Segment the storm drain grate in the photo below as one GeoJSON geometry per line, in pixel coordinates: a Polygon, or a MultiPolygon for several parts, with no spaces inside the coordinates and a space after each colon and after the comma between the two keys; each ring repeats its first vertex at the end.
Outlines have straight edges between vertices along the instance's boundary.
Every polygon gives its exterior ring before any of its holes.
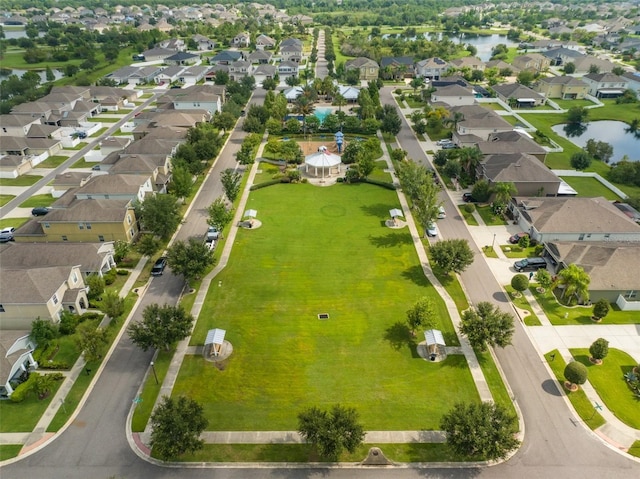
{"type": "Polygon", "coordinates": [[[327,313],[320,313],[322,314],[318,314],[318,319],[323,320],[329,319],[329,314],[327,313]]]}

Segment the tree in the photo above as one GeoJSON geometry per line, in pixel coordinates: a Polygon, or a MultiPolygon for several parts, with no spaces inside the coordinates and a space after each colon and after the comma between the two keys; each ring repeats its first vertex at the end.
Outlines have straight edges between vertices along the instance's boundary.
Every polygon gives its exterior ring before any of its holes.
{"type": "Polygon", "coordinates": [[[205,417],[203,407],[197,402],[184,396],[180,396],[176,399],[164,395],[162,400],[151,416],[152,431],[150,444],[155,454],[163,460],[174,459],[187,452],[195,452],[203,447],[204,441],[199,438],[208,425],[208,421],[205,417]]]}
{"type": "Polygon", "coordinates": [[[575,63],[571,62],[569,62],[564,65],[564,73],[568,75],[575,73],[576,68],[575,63]]]}
{"type": "Polygon", "coordinates": [[[167,262],[173,273],[182,275],[188,286],[192,280],[200,278],[207,268],[214,263],[214,258],[213,253],[201,239],[195,237],[191,237],[186,241],[176,241],[167,251],[167,262]]]}
{"type": "Polygon", "coordinates": [[[227,197],[232,204],[237,197],[240,191],[240,187],[242,176],[242,174],[231,169],[227,169],[221,172],[221,180],[223,188],[227,197]]]}
{"type": "Polygon", "coordinates": [[[598,321],[602,320],[603,318],[607,316],[610,310],[610,305],[608,300],[604,298],[599,299],[594,305],[593,310],[593,317],[598,321]]]}
{"type": "Polygon", "coordinates": [[[141,236],[137,243],[136,248],[139,253],[144,256],[152,256],[156,253],[160,246],[160,241],[155,238],[153,234],[146,234],[141,236]]]}
{"type": "Polygon", "coordinates": [[[481,202],[487,202],[491,194],[491,188],[489,184],[486,180],[482,179],[482,180],[477,181],[474,185],[472,189],[472,196],[476,201],[481,202]]]}
{"type": "Polygon", "coordinates": [[[585,365],[577,361],[572,361],[565,367],[564,374],[565,379],[570,383],[570,388],[573,389],[577,386],[584,384],[587,381],[588,371],[585,365]]]}
{"type": "Polygon", "coordinates": [[[515,435],[518,427],[517,417],[509,413],[505,407],[495,403],[484,402],[479,404],[472,403],[470,404],[458,403],[447,413],[442,417],[440,427],[446,434],[447,445],[453,449],[458,455],[485,460],[493,460],[504,458],[512,451],[518,447],[520,443],[515,435]]]}
{"type": "Polygon", "coordinates": [[[528,289],[529,285],[529,280],[527,276],[523,274],[517,274],[512,277],[511,282],[511,287],[516,291],[520,293],[528,289]]]}
{"type": "Polygon", "coordinates": [[[102,299],[102,303],[101,310],[107,315],[111,318],[115,319],[119,317],[124,313],[125,309],[125,305],[124,298],[121,298],[116,291],[112,290],[108,290],[104,295],[102,299]]]}
{"type": "Polygon", "coordinates": [[[517,81],[518,83],[528,87],[532,84],[535,78],[535,76],[533,72],[526,70],[522,70],[517,76],[517,81]]]}
{"type": "Polygon", "coordinates": [[[84,357],[87,362],[96,361],[102,357],[103,348],[108,342],[108,338],[105,330],[99,327],[97,328],[90,323],[82,323],[77,329],[77,336],[76,341],[78,346],[84,353],[84,357]]]}
{"type": "Polygon", "coordinates": [[[459,273],[463,272],[467,267],[473,263],[474,255],[470,248],[467,240],[461,239],[454,239],[450,240],[442,240],[432,245],[430,248],[431,257],[436,265],[441,268],[444,274],[449,274],[450,272],[459,273]]]}
{"type": "Polygon", "coordinates": [[[589,167],[591,163],[591,156],[585,151],[582,150],[575,153],[571,156],[570,161],[571,166],[577,170],[583,170],[589,167]]]}
{"type": "Polygon", "coordinates": [[[87,293],[88,299],[91,301],[99,299],[103,293],[106,285],[103,277],[95,273],[90,274],[86,280],[86,284],[89,289],[87,293]]]}
{"type": "Polygon", "coordinates": [[[590,278],[583,268],[572,263],[568,267],[561,270],[557,276],[556,285],[563,286],[564,288],[560,299],[567,297],[571,298],[573,296],[578,299],[588,300],[589,294],[588,289],[590,282],[590,278]]]}
{"type": "Polygon", "coordinates": [[[482,351],[486,350],[488,346],[495,346],[504,347],[510,344],[512,336],[514,332],[514,318],[510,313],[504,312],[497,307],[488,302],[479,302],[475,308],[464,311],[461,319],[460,332],[467,336],[472,346],[482,351]]]}
{"type": "Polygon", "coordinates": [[[411,330],[412,336],[415,336],[416,329],[422,326],[426,328],[432,328],[435,324],[435,307],[432,300],[427,297],[423,297],[416,302],[412,308],[407,311],[407,322],[411,330]]]}
{"type": "Polygon", "coordinates": [[[208,217],[207,222],[209,225],[217,227],[219,231],[222,231],[229,223],[233,218],[234,213],[233,208],[228,208],[226,203],[222,197],[218,197],[208,208],[208,217]]]}
{"type": "Polygon", "coordinates": [[[480,149],[476,147],[471,148],[469,147],[465,147],[459,150],[459,159],[461,167],[464,169],[469,178],[475,181],[476,175],[476,168],[480,163],[483,158],[483,155],[480,149]]]}
{"type": "Polygon", "coordinates": [[[364,154],[358,158],[357,167],[358,172],[361,178],[366,178],[374,171],[375,167],[375,161],[370,155],[364,154]]]}
{"type": "Polygon", "coordinates": [[[553,280],[551,274],[545,269],[538,269],[535,275],[535,278],[538,283],[540,287],[546,290],[553,284],[553,280]]]}
{"type": "Polygon", "coordinates": [[[131,246],[128,242],[121,240],[117,240],[114,245],[114,261],[119,264],[126,256],[130,250],[131,246]]]}
{"type": "Polygon", "coordinates": [[[45,350],[53,340],[59,336],[58,329],[50,320],[44,320],[38,317],[32,322],[29,338],[38,346],[45,350]]]}
{"type": "Polygon", "coordinates": [[[145,229],[164,239],[168,239],[178,226],[181,220],[180,207],[175,196],[168,194],[157,194],[146,197],[140,206],[140,219],[145,229]]]}
{"type": "Polygon", "coordinates": [[[583,107],[571,107],[567,112],[567,122],[570,124],[581,124],[585,122],[587,118],[588,114],[588,110],[583,107]]]}
{"type": "Polygon", "coordinates": [[[186,338],[190,334],[192,326],[194,320],[193,316],[186,312],[182,306],[173,306],[166,304],[162,306],[154,303],[147,306],[144,310],[142,316],[142,320],[138,322],[133,322],[128,326],[127,331],[132,341],[144,351],[146,351],[151,348],[156,349],[162,349],[169,351],[172,344],[186,338]]]}
{"type": "Polygon", "coordinates": [[[591,345],[589,349],[591,357],[596,363],[600,364],[604,358],[608,355],[609,349],[608,347],[609,341],[603,338],[597,338],[591,345]]]}
{"type": "Polygon", "coordinates": [[[400,117],[396,108],[392,105],[384,104],[382,111],[382,120],[380,128],[382,132],[391,134],[395,136],[401,131],[402,121],[400,117]]]}
{"type": "Polygon", "coordinates": [[[312,407],[298,415],[298,431],[303,438],[314,446],[322,457],[334,461],[338,459],[343,450],[353,453],[359,445],[363,442],[365,435],[362,425],[358,423],[358,415],[356,410],[335,404],[329,412],[312,407]]]}
{"type": "Polygon", "coordinates": [[[499,206],[503,208],[510,202],[513,195],[517,194],[517,190],[513,182],[497,182],[493,188],[494,198],[494,204],[499,206]]]}
{"type": "Polygon", "coordinates": [[[44,374],[32,373],[35,374],[35,380],[33,384],[33,390],[37,396],[40,400],[47,398],[50,394],[52,389],[55,382],[55,378],[53,374],[44,374]]]}
{"type": "Polygon", "coordinates": [[[180,165],[178,165],[173,167],[170,187],[170,191],[176,198],[183,198],[187,197],[191,194],[193,187],[193,179],[192,175],[188,170],[188,169],[180,165]]]}

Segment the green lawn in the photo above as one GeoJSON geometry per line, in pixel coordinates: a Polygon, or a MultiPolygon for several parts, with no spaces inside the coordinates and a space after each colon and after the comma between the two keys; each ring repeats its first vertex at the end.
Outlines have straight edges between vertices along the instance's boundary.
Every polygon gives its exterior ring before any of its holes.
{"type": "Polygon", "coordinates": [[[590,354],[588,348],[582,349],[571,349],[570,351],[576,360],[584,364],[588,369],[588,381],[596,390],[608,409],[620,420],[634,429],[640,429],[640,410],[637,400],[623,378],[624,373],[630,372],[637,363],[633,358],[623,351],[613,348],[609,348],[609,353],[601,365],[594,365],[589,360],[590,354]]]}
{"type": "MultiPolygon", "coordinates": [[[[545,293],[539,293],[535,288],[531,288],[531,291],[553,325],[594,324],[591,318],[593,307],[582,306],[566,307],[560,304],[550,290],[546,290],[545,293]]],[[[621,311],[614,306],[612,308],[607,316],[603,318],[600,324],[636,324],[640,323],[640,318],[637,312],[633,311],[621,311]]]]}
{"type": "Polygon", "coordinates": [[[17,228],[27,222],[30,218],[2,218],[4,219],[0,219],[0,228],[10,227],[14,227],[17,228]]]}
{"type": "Polygon", "coordinates": [[[542,324],[536,314],[533,312],[532,308],[526,298],[522,295],[519,297],[513,297],[514,289],[509,285],[505,285],[504,287],[508,294],[509,298],[517,308],[528,311],[530,313],[524,317],[524,321],[525,325],[530,326],[538,326],[542,324]]]}
{"type": "Polygon", "coordinates": [[[320,188],[307,184],[269,186],[252,192],[247,206],[260,211],[261,229],[239,231],[228,266],[215,278],[191,340],[192,345],[202,344],[209,328],[224,328],[234,349],[232,356],[217,368],[199,356],[185,357],[173,394],[186,394],[203,404],[212,430],[295,430],[297,412],[309,406],[327,407],[338,402],[359,409],[365,429],[438,429],[441,415],[449,410],[454,399],[479,400],[463,355],[452,355],[440,363],[426,362],[417,355],[416,343],[423,340],[422,330],[412,339],[405,322],[407,310],[422,296],[433,297],[437,313],[436,327],[442,330],[449,345],[458,343],[443,302],[424,276],[409,231],[384,228],[389,209],[397,205],[396,192],[364,183],[320,188]],[[329,313],[329,320],[318,320],[318,313],[329,313]]]}
{"type": "Polygon", "coordinates": [[[70,166],[71,169],[82,168],[90,168],[98,164],[97,162],[89,162],[85,161],[84,157],[83,157],[70,166]]]}
{"type": "Polygon", "coordinates": [[[545,354],[545,358],[549,366],[552,370],[558,382],[557,386],[563,394],[566,394],[573,407],[576,412],[588,427],[593,430],[597,429],[606,423],[605,419],[597,411],[582,389],[572,392],[568,392],[564,386],[565,379],[564,376],[564,371],[566,364],[558,350],[553,350],[545,354]]]}
{"type": "Polygon", "coordinates": [[[2,444],[0,447],[0,461],[4,461],[11,458],[16,457],[21,450],[23,446],[22,444],[2,444]]]}
{"type": "Polygon", "coordinates": [[[467,212],[464,208],[466,204],[461,204],[463,205],[458,205],[458,209],[468,225],[473,226],[478,226],[479,224],[478,222],[472,213],[467,212]]]}
{"type": "Polygon", "coordinates": [[[487,226],[505,225],[508,223],[500,216],[495,215],[489,205],[485,205],[483,206],[478,206],[477,211],[487,226]]]}
{"type": "Polygon", "coordinates": [[[16,178],[0,178],[0,186],[8,187],[11,186],[19,186],[17,187],[31,186],[41,180],[43,176],[31,175],[23,175],[16,178]]]}
{"type": "Polygon", "coordinates": [[[530,246],[526,248],[523,248],[517,245],[500,245],[501,250],[502,250],[504,255],[508,258],[527,258],[539,256],[540,255],[536,255],[535,248],[534,246],[530,246]]]}
{"type": "Polygon", "coordinates": [[[589,197],[604,197],[610,200],[622,200],[618,195],[608,188],[595,178],[587,177],[563,176],[562,179],[578,192],[578,196],[589,197]]]}
{"type": "Polygon", "coordinates": [[[101,116],[97,116],[97,117],[88,118],[87,121],[93,122],[110,123],[116,123],[122,119],[122,118],[105,117],[101,116]]]}
{"type": "Polygon", "coordinates": [[[481,352],[475,348],[474,350],[479,364],[490,388],[495,402],[506,408],[511,414],[516,415],[517,413],[508,391],[490,352],[489,351],[481,352]]]}
{"type": "MultiPolygon", "coordinates": [[[[108,129],[108,127],[103,127],[93,134],[92,133],[91,138],[96,138],[100,136],[105,133],[108,129]]],[[[98,149],[99,149],[99,147],[95,147],[98,149]]]]}
{"type": "Polygon", "coordinates": [[[12,195],[0,194],[0,206],[4,206],[14,198],[15,198],[15,195],[12,195]]]}
{"type": "Polygon", "coordinates": [[[595,104],[588,100],[579,99],[571,100],[565,100],[561,99],[551,98],[550,100],[556,103],[562,110],[567,110],[573,107],[585,107],[592,106],[595,104]]]}
{"type": "Polygon", "coordinates": [[[169,352],[160,351],[154,362],[154,366],[158,379],[159,384],[156,385],[155,378],[151,372],[146,382],[140,395],[142,401],[137,404],[135,408],[131,427],[133,432],[142,432],[145,428],[152,411],[154,404],[159,393],[163,381],[169,366],[174,350],[169,352]]]}
{"type": "Polygon", "coordinates": [[[627,452],[629,452],[627,453],[636,457],[640,457],[640,440],[636,440],[632,445],[627,452]]]}
{"type": "Polygon", "coordinates": [[[2,419],[0,422],[0,433],[17,432],[28,432],[32,431],[49,405],[51,400],[55,395],[63,380],[53,382],[53,387],[49,396],[45,399],[40,400],[35,393],[32,392],[26,396],[25,400],[19,403],[15,403],[9,400],[4,401],[0,401],[0,416],[2,419]]]}
{"type": "Polygon", "coordinates": [[[31,197],[19,205],[19,207],[28,208],[41,207],[45,207],[49,206],[57,200],[50,194],[38,194],[40,195],[35,195],[31,197]]]}
{"type": "Polygon", "coordinates": [[[51,156],[44,161],[37,165],[38,168],[56,168],[70,157],[62,155],[55,155],[51,156]]]}

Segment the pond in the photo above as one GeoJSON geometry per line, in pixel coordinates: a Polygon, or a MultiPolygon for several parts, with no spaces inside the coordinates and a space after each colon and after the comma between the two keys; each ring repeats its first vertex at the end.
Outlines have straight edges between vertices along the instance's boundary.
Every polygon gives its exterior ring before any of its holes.
{"type": "MultiPolygon", "coordinates": [[[[20,77],[28,70],[20,69],[12,69],[11,72],[6,75],[3,75],[3,72],[0,72],[0,81],[7,79],[9,75],[15,74],[20,77]]],[[[57,80],[64,77],[64,73],[57,69],[52,68],[52,71],[55,77],[55,80],[57,80]]],[[[39,74],[41,78],[42,83],[46,82],[46,70],[32,70],[39,74]]]]}
{"type": "Polygon", "coordinates": [[[586,146],[588,140],[592,139],[609,143],[613,148],[613,155],[610,161],[612,163],[620,161],[626,154],[631,161],[640,161],[640,132],[636,133],[628,131],[629,126],[625,122],[606,120],[590,122],[584,125],[576,131],[567,130],[568,124],[558,124],[553,126],[552,130],[562,137],[567,139],[576,145],[582,147],[586,146]]]}

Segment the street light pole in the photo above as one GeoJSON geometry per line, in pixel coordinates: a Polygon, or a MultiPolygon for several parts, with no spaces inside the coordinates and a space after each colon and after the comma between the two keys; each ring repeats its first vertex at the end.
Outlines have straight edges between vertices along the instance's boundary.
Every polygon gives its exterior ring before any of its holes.
{"type": "Polygon", "coordinates": [[[495,246],[496,233],[493,234],[492,250],[495,251],[494,245],[495,246]]]}
{"type": "Polygon", "coordinates": [[[150,364],[155,380],[155,381],[158,386],[159,382],[158,379],[154,365],[154,363],[152,360],[150,364]]]}

